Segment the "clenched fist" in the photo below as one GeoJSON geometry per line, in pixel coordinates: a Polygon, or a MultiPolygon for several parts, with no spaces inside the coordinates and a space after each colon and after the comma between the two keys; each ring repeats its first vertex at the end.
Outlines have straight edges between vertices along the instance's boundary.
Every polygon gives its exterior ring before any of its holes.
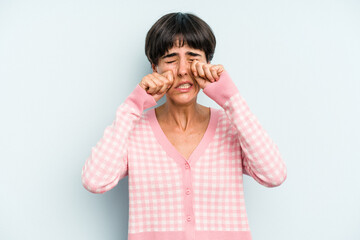
{"type": "Polygon", "coordinates": [[[191,72],[194,78],[202,89],[203,89],[209,84],[218,80],[222,72],[224,71],[224,67],[221,64],[215,65],[204,63],[196,60],[192,62],[191,67],[191,72]]]}
{"type": "Polygon", "coordinates": [[[139,84],[139,86],[146,90],[146,92],[154,97],[155,101],[157,101],[163,97],[172,85],[174,81],[173,71],[166,71],[161,74],[154,72],[145,76],[139,84]]]}

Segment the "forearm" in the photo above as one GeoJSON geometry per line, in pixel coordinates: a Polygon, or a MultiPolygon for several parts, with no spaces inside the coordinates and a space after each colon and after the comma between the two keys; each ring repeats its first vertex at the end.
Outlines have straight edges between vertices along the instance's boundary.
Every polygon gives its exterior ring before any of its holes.
{"type": "Polygon", "coordinates": [[[274,187],[279,185],[286,179],[287,171],[285,164],[283,161],[277,146],[268,135],[261,125],[256,117],[250,110],[246,102],[240,94],[236,86],[232,81],[227,72],[224,72],[218,81],[211,84],[204,88],[204,93],[210,97],[220,105],[225,111],[229,119],[237,131],[238,137],[240,143],[243,166],[243,173],[250,175],[261,184],[268,187],[274,187]]]}
{"type": "Polygon", "coordinates": [[[127,175],[127,140],[135,124],[140,118],[143,111],[147,108],[156,105],[156,101],[141,88],[138,84],[133,92],[128,97],[117,109],[115,119],[111,125],[107,126],[102,137],[96,146],[92,147],[91,154],[86,161],[82,169],[82,185],[89,191],[95,193],[102,193],[111,189],[123,178],[127,175]]]}

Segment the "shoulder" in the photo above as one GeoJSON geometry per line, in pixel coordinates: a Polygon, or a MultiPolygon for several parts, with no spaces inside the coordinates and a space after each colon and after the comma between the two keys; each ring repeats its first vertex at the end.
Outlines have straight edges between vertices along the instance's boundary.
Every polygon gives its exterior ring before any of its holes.
{"type": "Polygon", "coordinates": [[[213,114],[217,115],[217,123],[216,130],[217,134],[229,136],[230,135],[236,135],[237,133],[235,126],[233,124],[227,115],[224,109],[219,109],[211,108],[213,114]]]}
{"type": "Polygon", "coordinates": [[[139,119],[139,120],[136,125],[149,125],[149,124],[153,117],[154,109],[150,108],[151,109],[144,110],[141,115],[139,119]]]}
{"type": "Polygon", "coordinates": [[[135,143],[142,144],[145,140],[146,139],[147,141],[153,137],[151,123],[150,125],[150,120],[151,116],[149,110],[145,111],[143,111],[140,117],[136,122],[133,127],[131,132],[129,138],[131,142],[135,141],[135,143]]]}

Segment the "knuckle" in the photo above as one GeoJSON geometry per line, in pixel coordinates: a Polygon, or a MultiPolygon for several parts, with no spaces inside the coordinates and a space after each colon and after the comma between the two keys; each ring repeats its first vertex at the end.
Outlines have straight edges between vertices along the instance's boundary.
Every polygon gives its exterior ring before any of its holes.
{"type": "Polygon", "coordinates": [[[145,82],[148,81],[149,78],[147,74],[146,76],[143,77],[141,82],[145,82]]]}

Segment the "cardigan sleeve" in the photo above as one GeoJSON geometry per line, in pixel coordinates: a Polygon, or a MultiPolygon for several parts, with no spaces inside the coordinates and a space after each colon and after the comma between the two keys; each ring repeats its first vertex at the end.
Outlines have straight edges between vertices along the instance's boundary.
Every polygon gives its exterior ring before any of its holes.
{"type": "Polygon", "coordinates": [[[267,187],[275,187],[281,185],[285,180],[287,176],[287,168],[281,156],[277,145],[271,139],[263,128],[254,114],[250,111],[249,107],[244,99],[240,94],[236,86],[231,79],[228,73],[225,70],[220,76],[219,80],[208,85],[203,89],[204,93],[211,98],[221,106],[237,131],[237,135],[240,143],[243,173],[251,176],[259,183],[267,187]]]}
{"type": "Polygon", "coordinates": [[[97,142],[96,146],[92,147],[90,156],[87,159],[82,169],[81,177],[83,186],[89,191],[95,193],[103,193],[113,188],[123,178],[128,175],[127,158],[127,140],[133,127],[140,118],[144,109],[157,105],[155,99],[142,88],[138,84],[133,91],[119,107],[117,107],[115,120],[110,125],[105,128],[102,138],[97,142]]]}

